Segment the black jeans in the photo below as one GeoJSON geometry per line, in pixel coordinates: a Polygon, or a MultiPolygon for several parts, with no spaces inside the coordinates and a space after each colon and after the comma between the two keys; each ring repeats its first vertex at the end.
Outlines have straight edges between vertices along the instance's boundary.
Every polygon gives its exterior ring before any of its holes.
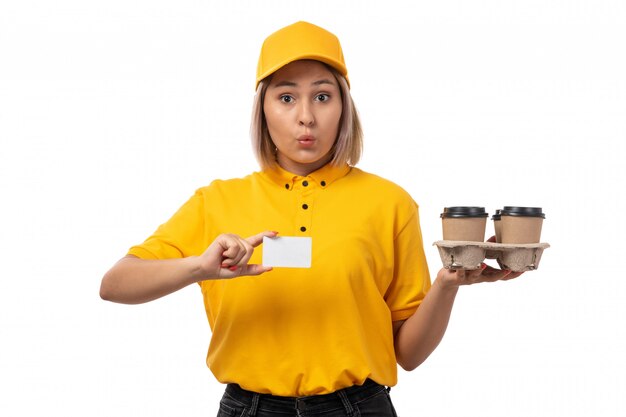
{"type": "Polygon", "coordinates": [[[362,386],[354,386],[340,390],[330,394],[318,395],[303,397],[283,397],[257,393],[245,390],[235,384],[228,384],[220,405],[217,417],[323,417],[397,417],[389,395],[389,389],[368,379],[362,386]]]}

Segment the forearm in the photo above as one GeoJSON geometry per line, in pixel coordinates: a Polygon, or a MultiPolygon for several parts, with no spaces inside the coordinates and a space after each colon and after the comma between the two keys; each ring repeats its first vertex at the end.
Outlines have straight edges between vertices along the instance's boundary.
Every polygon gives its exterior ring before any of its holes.
{"type": "Polygon", "coordinates": [[[136,304],[148,302],[174,292],[202,279],[200,269],[195,257],[178,259],[156,260],[145,260],[130,256],[123,258],[106,273],[101,283],[100,294],[101,298],[109,301],[128,304],[136,304]]]}
{"type": "Polygon", "coordinates": [[[395,337],[395,346],[397,361],[405,370],[413,370],[427,359],[441,341],[446,331],[456,295],[459,287],[447,287],[442,284],[442,280],[437,279],[415,313],[402,324],[395,337]]]}

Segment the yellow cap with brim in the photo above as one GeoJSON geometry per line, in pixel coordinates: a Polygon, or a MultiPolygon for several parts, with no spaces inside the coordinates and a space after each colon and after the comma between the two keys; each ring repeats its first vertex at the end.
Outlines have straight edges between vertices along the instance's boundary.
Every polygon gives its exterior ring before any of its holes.
{"type": "Polygon", "coordinates": [[[262,80],[286,65],[297,60],[308,59],[320,61],[334,68],[349,81],[347,75],[347,71],[339,39],[332,33],[322,28],[307,22],[301,21],[278,30],[267,37],[263,44],[258,62],[255,89],[262,80]]]}

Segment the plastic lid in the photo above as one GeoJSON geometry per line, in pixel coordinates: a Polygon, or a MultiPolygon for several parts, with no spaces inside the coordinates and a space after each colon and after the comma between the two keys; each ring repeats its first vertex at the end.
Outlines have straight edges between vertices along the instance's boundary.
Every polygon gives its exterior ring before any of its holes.
{"type": "Polygon", "coordinates": [[[485,212],[485,207],[460,206],[455,207],[448,207],[444,208],[444,212],[439,216],[442,218],[459,218],[482,217],[488,217],[488,213],[485,212]]]}
{"type": "Polygon", "coordinates": [[[515,216],[526,217],[540,217],[545,219],[545,215],[542,211],[542,207],[526,207],[510,206],[506,206],[501,210],[501,215],[515,216]]]}
{"type": "Polygon", "coordinates": [[[501,209],[496,209],[496,211],[494,215],[493,215],[491,219],[494,220],[501,220],[501,209]]]}

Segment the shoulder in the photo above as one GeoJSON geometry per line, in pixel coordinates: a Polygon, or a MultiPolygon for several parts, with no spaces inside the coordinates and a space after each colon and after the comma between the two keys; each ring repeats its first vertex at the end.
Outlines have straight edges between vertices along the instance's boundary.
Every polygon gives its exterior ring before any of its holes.
{"type": "Polygon", "coordinates": [[[205,196],[211,196],[225,194],[231,194],[245,191],[250,189],[256,183],[260,180],[258,174],[256,172],[240,178],[220,179],[215,179],[205,186],[201,187],[196,190],[196,195],[205,196]]]}
{"type": "Polygon", "coordinates": [[[392,181],[372,173],[367,172],[353,166],[348,176],[351,180],[345,185],[354,187],[362,190],[362,192],[366,193],[372,198],[391,201],[398,203],[402,203],[409,206],[417,206],[417,204],[409,193],[403,188],[392,181]]]}

